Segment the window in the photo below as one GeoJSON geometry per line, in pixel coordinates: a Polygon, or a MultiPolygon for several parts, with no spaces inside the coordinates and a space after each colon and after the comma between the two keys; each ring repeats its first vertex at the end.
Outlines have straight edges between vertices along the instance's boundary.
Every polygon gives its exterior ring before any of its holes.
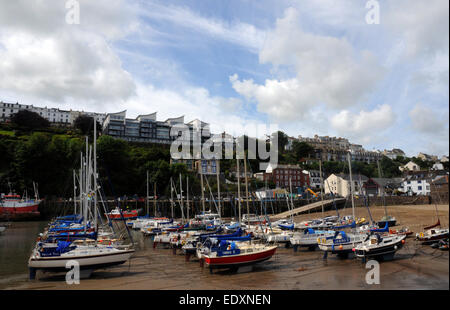
{"type": "Polygon", "coordinates": [[[422,190],[422,186],[418,186],[418,190],[421,191],[422,190]]]}
{"type": "Polygon", "coordinates": [[[418,180],[418,184],[421,184],[422,183],[421,180],[418,180]]]}

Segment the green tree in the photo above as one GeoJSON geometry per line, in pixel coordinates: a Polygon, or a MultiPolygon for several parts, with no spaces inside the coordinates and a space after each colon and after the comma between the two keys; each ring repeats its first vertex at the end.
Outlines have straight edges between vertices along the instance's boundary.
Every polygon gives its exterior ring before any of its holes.
{"type": "Polygon", "coordinates": [[[305,142],[301,142],[295,141],[294,140],[292,148],[297,160],[298,161],[302,159],[312,157],[314,154],[314,148],[309,144],[305,142]]]}
{"type": "MultiPolygon", "coordinates": [[[[90,116],[86,115],[80,115],[75,119],[74,123],[74,127],[80,131],[82,135],[86,135],[93,136],[93,132],[94,128],[93,123],[94,125],[94,118],[90,116]]],[[[97,131],[97,135],[99,135],[102,129],[102,128],[101,124],[97,121],[96,120],[97,131]]]]}
{"type": "Polygon", "coordinates": [[[11,116],[11,123],[21,128],[24,128],[28,130],[39,129],[46,128],[50,126],[50,122],[46,119],[42,117],[37,113],[27,110],[20,110],[20,111],[16,113],[11,116]]]}

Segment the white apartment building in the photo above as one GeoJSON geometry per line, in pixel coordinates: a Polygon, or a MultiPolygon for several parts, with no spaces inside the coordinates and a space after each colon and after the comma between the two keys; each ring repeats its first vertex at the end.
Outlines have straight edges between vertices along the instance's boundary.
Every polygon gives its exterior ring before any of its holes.
{"type": "Polygon", "coordinates": [[[48,120],[51,124],[66,125],[72,125],[77,117],[81,115],[96,116],[99,123],[102,124],[106,116],[106,113],[100,113],[79,111],[67,110],[62,110],[57,108],[37,107],[30,105],[25,105],[17,103],[9,103],[0,101],[0,122],[4,122],[10,119],[12,115],[22,110],[28,110],[34,112],[38,114],[42,117],[48,120]]]}

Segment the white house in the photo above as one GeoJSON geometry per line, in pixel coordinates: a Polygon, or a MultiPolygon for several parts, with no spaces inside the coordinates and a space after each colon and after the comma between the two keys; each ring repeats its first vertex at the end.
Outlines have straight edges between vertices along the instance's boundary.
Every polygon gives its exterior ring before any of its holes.
{"type": "Polygon", "coordinates": [[[430,188],[430,184],[427,179],[415,178],[407,178],[401,183],[402,191],[404,192],[411,196],[414,194],[417,195],[429,195],[431,191],[430,188]]]}
{"type": "Polygon", "coordinates": [[[414,161],[409,161],[406,165],[402,166],[399,167],[400,171],[402,171],[402,172],[406,170],[409,171],[419,171],[421,170],[420,166],[413,162],[414,161]]]}
{"type": "MultiPolygon", "coordinates": [[[[350,196],[350,180],[349,175],[345,174],[331,174],[324,182],[325,194],[332,193],[339,196],[344,197],[350,196]]],[[[358,196],[363,190],[363,186],[364,182],[368,180],[367,176],[359,175],[353,175],[353,193],[358,196]]]]}
{"type": "Polygon", "coordinates": [[[436,163],[432,166],[431,170],[444,170],[444,167],[442,163],[436,163]]]}
{"type": "Polygon", "coordinates": [[[303,172],[309,174],[309,178],[310,186],[311,189],[320,189],[322,186],[321,178],[319,170],[308,170],[310,171],[305,171],[303,172]]]}

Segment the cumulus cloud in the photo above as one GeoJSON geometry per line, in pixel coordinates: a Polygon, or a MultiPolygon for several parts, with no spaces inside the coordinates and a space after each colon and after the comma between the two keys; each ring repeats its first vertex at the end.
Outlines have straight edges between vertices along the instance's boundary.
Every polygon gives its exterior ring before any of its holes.
{"type": "MultiPolygon", "coordinates": [[[[448,124],[448,120],[445,120],[442,114],[435,112],[431,109],[424,106],[420,104],[416,104],[414,108],[408,113],[411,119],[412,125],[414,129],[420,132],[434,135],[442,133],[446,131],[446,125],[448,124]]],[[[447,119],[448,117],[448,109],[447,111],[447,119]]]]}
{"type": "Polygon", "coordinates": [[[132,77],[122,66],[121,62],[111,48],[109,40],[125,36],[135,23],[132,19],[128,19],[132,11],[123,1],[91,1],[81,0],[80,5],[80,25],[70,25],[65,22],[66,10],[64,1],[56,1],[51,5],[44,1],[0,1],[0,73],[0,90],[18,93],[18,99],[24,96],[34,96],[41,99],[62,103],[69,101],[85,101],[100,105],[112,101],[126,100],[134,93],[135,87],[132,77]]]}
{"type": "Polygon", "coordinates": [[[405,55],[410,57],[421,56],[433,56],[437,53],[444,51],[448,54],[449,38],[449,1],[434,0],[426,1],[420,1],[400,0],[387,2],[384,11],[386,15],[383,19],[383,24],[397,39],[405,44],[405,55]]]}
{"type": "Polygon", "coordinates": [[[390,106],[385,104],[384,104],[371,111],[361,111],[358,113],[353,113],[347,110],[343,110],[331,118],[331,126],[341,134],[350,137],[357,137],[366,143],[369,142],[373,142],[373,139],[376,138],[379,133],[389,129],[393,124],[395,120],[395,116],[390,106]]]}
{"type": "Polygon", "coordinates": [[[299,23],[299,13],[295,8],[290,8],[285,11],[285,16],[277,20],[275,29],[268,33],[264,46],[259,55],[260,63],[269,63],[275,66],[290,66],[295,69],[296,77],[289,79],[267,79],[264,85],[257,84],[252,80],[239,81],[237,75],[230,77],[233,88],[248,99],[255,99],[258,104],[258,110],[280,120],[287,120],[302,119],[313,106],[320,104],[333,108],[343,108],[352,106],[359,103],[366,98],[383,75],[383,68],[379,65],[375,56],[367,51],[357,52],[346,39],[308,33],[304,32],[299,23]]]}

